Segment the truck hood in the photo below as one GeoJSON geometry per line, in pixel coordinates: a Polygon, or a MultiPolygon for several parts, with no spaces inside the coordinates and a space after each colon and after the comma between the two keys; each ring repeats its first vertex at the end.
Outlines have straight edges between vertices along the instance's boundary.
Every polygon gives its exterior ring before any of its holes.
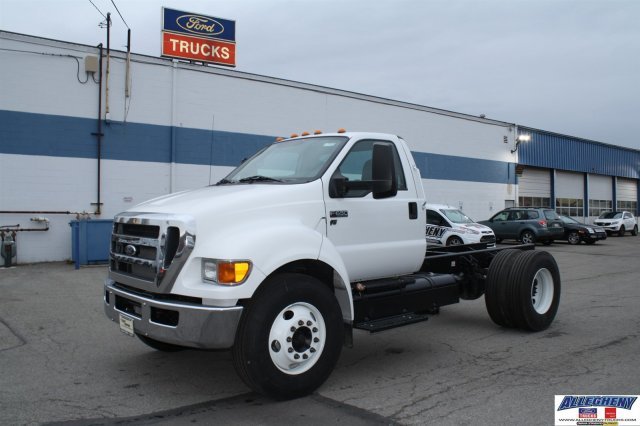
{"type": "Polygon", "coordinates": [[[465,224],[460,224],[456,226],[456,228],[465,229],[469,229],[477,231],[482,233],[486,233],[488,232],[493,233],[493,230],[487,226],[477,223],[469,223],[465,224]]]}
{"type": "Polygon", "coordinates": [[[322,199],[320,181],[293,185],[255,183],[211,186],[198,189],[179,192],[159,197],[142,203],[132,208],[127,212],[178,214],[185,214],[195,216],[234,212],[238,213],[263,208],[267,209],[271,206],[303,202],[315,198],[315,200],[322,199]]]}

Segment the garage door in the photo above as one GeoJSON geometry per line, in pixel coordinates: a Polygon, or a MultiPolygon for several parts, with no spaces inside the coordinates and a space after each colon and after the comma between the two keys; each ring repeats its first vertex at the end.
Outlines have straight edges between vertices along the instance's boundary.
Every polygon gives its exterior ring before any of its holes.
{"type": "Polygon", "coordinates": [[[612,210],[612,177],[608,176],[589,174],[588,178],[589,192],[589,217],[597,217],[603,212],[612,210]]]}
{"type": "Polygon", "coordinates": [[[550,169],[544,169],[525,167],[522,174],[518,179],[519,206],[528,207],[550,207],[551,186],[550,169]]]}
{"type": "Polygon", "coordinates": [[[633,179],[619,178],[618,177],[616,190],[617,196],[617,208],[620,210],[630,211],[635,214],[637,210],[638,196],[638,188],[637,181],[633,179]]]}
{"type": "Polygon", "coordinates": [[[569,216],[582,218],[584,215],[584,175],[580,173],[561,171],[556,171],[556,211],[560,214],[569,216]]]}

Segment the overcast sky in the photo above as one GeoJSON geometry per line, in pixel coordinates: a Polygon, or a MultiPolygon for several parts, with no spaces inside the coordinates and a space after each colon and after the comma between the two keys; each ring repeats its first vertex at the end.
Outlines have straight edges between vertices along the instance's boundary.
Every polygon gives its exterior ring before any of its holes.
{"type": "MultiPolygon", "coordinates": [[[[132,31],[132,52],[160,56],[161,6],[237,21],[237,70],[315,84],[486,117],[604,142],[640,149],[640,0],[507,0],[503,1],[353,0],[113,0],[132,31]]],[[[112,48],[126,50],[126,28],[111,0],[0,0],[0,29],[84,44],[95,45],[106,40],[106,32],[97,25],[104,19],[98,10],[112,13],[112,48]]]]}

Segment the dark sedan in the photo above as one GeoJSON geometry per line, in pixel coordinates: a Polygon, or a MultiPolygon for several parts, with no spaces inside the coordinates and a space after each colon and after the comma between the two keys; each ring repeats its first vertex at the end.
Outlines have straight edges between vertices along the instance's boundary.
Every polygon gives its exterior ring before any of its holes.
{"type": "Polygon", "coordinates": [[[606,239],[607,235],[605,229],[599,226],[590,225],[582,223],[568,216],[561,215],[560,217],[563,223],[565,231],[565,237],[570,244],[575,245],[583,241],[587,244],[593,244],[597,241],[606,239]]]}

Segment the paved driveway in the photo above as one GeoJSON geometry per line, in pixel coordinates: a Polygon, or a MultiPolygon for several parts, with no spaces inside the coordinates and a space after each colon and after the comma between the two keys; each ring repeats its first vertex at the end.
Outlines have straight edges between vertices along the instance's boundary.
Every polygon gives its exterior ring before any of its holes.
{"type": "Polygon", "coordinates": [[[230,353],[193,351],[159,353],[124,335],[102,313],[102,281],[106,273],[104,266],[74,270],[71,265],[56,263],[30,265],[0,271],[0,424],[31,424],[68,421],[72,424],[213,424],[452,424],[553,424],[554,394],[640,394],[640,237],[610,238],[593,246],[560,244],[537,248],[552,251],[560,266],[563,282],[562,302],[555,323],[546,331],[531,334],[499,328],[490,321],[482,299],[444,308],[429,321],[377,334],[355,333],[355,348],[343,350],[339,364],[327,382],[314,395],[294,401],[276,402],[252,394],[234,374],[230,353]]]}

